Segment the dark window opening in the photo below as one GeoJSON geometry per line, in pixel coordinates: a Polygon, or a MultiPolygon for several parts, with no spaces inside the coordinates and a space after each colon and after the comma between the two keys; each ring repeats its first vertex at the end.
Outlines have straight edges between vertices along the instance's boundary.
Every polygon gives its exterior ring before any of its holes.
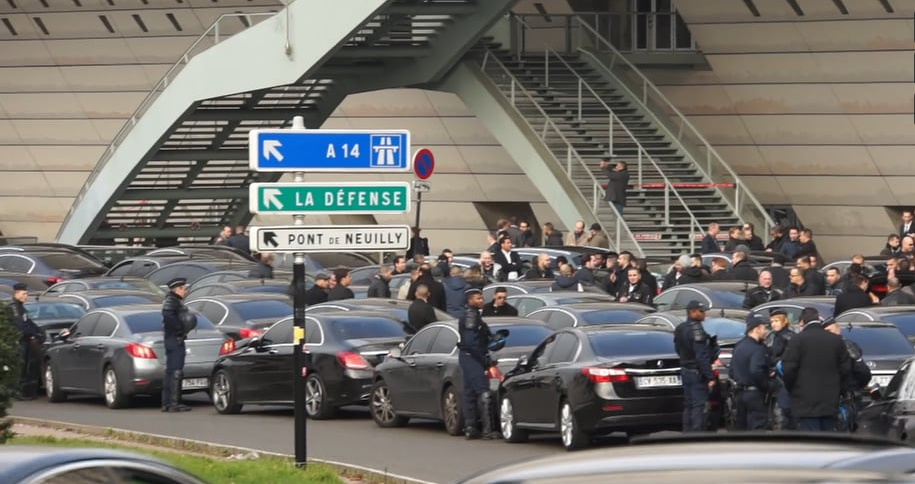
{"type": "Polygon", "coordinates": [[[786,0],[789,5],[794,11],[798,16],[804,16],[804,13],[797,1],[798,0],[786,0]]]}
{"type": "Polygon", "coordinates": [[[110,33],[114,33],[115,31],[112,25],[109,20],[108,20],[106,15],[99,15],[98,17],[102,23],[109,32],[110,33]]]}
{"type": "Polygon", "coordinates": [[[7,0],[7,2],[13,10],[14,9],[18,9],[18,7],[14,0],[7,0]]]}
{"type": "Polygon", "coordinates": [[[148,32],[148,28],[147,27],[140,16],[136,14],[133,14],[132,17],[143,32],[148,32]]]}
{"type": "Polygon", "coordinates": [[[4,18],[0,19],[4,25],[13,36],[17,36],[19,34],[18,33],[8,18],[4,18]]]}
{"type": "Polygon", "coordinates": [[[40,17],[33,17],[33,19],[35,23],[42,32],[46,35],[50,35],[48,30],[40,17]]]}
{"type": "Polygon", "coordinates": [[[748,9],[751,13],[752,15],[756,17],[760,17],[760,13],[753,0],[743,0],[748,9]]]}
{"type": "MultiPolygon", "coordinates": [[[[240,21],[244,26],[246,28],[250,27],[250,23],[247,17],[242,15],[238,17],[240,21]]],[[[245,12],[240,11],[236,11],[237,14],[242,14],[245,12]]]]}
{"type": "Polygon", "coordinates": [[[833,2],[841,13],[848,16],[849,12],[843,1],[844,0],[833,0],[833,2]]]}
{"type": "Polygon", "coordinates": [[[889,0],[879,0],[881,4],[884,8],[887,13],[894,13],[894,9],[889,0]]]}
{"type": "Polygon", "coordinates": [[[73,0],[73,3],[78,7],[82,7],[80,0],[73,0]]]}
{"type": "Polygon", "coordinates": [[[176,30],[180,32],[184,30],[183,29],[179,23],[174,15],[170,13],[167,13],[166,16],[176,30]]]}
{"type": "MultiPolygon", "coordinates": [[[[495,236],[496,232],[496,224],[501,219],[510,220],[515,219],[515,225],[520,226],[521,222],[527,222],[532,233],[534,242],[533,247],[542,246],[541,225],[538,221],[529,203],[523,202],[474,202],[473,204],[483,221],[488,230],[495,236]]],[[[547,221],[553,223],[556,229],[565,232],[566,227],[562,226],[561,221],[547,221]]]]}
{"type": "Polygon", "coordinates": [[[45,0],[40,0],[40,4],[41,3],[43,7],[48,8],[49,8],[48,2],[45,0]]]}
{"type": "Polygon", "coordinates": [[[536,2],[538,3],[534,3],[534,7],[543,18],[546,22],[552,22],[551,18],[547,12],[543,4],[544,3],[536,2]]]}
{"type": "Polygon", "coordinates": [[[115,5],[114,0],[107,0],[107,2],[110,6],[114,6],[115,5]]]}

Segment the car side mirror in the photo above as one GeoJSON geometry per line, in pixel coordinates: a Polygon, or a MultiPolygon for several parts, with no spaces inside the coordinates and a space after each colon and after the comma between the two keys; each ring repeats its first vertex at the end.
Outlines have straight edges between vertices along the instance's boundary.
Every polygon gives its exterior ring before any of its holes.
{"type": "Polygon", "coordinates": [[[527,368],[529,365],[529,358],[527,355],[523,355],[521,356],[520,356],[517,362],[517,367],[520,368],[527,368]]]}
{"type": "Polygon", "coordinates": [[[391,349],[388,354],[387,356],[394,359],[400,359],[402,356],[402,348],[403,344],[402,344],[397,347],[391,349]]]}
{"type": "Polygon", "coordinates": [[[67,341],[71,335],[70,331],[67,329],[63,329],[63,330],[59,332],[55,338],[56,340],[61,341],[67,341]]]}

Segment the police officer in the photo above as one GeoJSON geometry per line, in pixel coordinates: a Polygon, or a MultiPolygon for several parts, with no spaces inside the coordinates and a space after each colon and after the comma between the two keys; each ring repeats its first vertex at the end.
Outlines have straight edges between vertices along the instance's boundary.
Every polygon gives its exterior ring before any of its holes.
{"type": "Polygon", "coordinates": [[[39,366],[39,351],[44,339],[44,331],[35,323],[30,318],[24,304],[28,299],[28,287],[22,283],[16,283],[13,287],[13,298],[8,310],[10,317],[20,334],[21,369],[18,393],[15,398],[19,400],[31,400],[35,398],[38,390],[39,366]]]}
{"type": "Polygon", "coordinates": [[[767,330],[765,321],[757,315],[750,314],[747,319],[746,336],[737,343],[734,349],[730,365],[730,377],[735,381],[736,407],[737,414],[735,430],[766,430],[768,425],[768,409],[766,403],[766,396],[769,390],[770,364],[768,351],[764,343],[767,330]]]}
{"type": "MultiPolygon", "coordinates": [[[[842,395],[840,399],[840,414],[838,420],[838,431],[854,432],[856,428],[856,417],[863,404],[863,393],[869,392],[868,386],[872,375],[863,357],[863,351],[857,343],[843,337],[851,362],[851,373],[845,382],[842,395]]],[[[828,319],[823,324],[825,329],[834,334],[841,336],[841,329],[834,319],[828,319]]]]}
{"type": "Polygon", "coordinates": [[[187,292],[186,278],[177,278],[168,282],[167,286],[170,290],[166,297],[162,308],[164,339],[166,354],[166,367],[162,395],[162,412],[190,412],[191,408],[180,403],[181,389],[181,384],[186,353],[185,338],[188,332],[196,327],[196,318],[182,302],[187,292]]]}
{"type": "Polygon", "coordinates": [[[711,338],[701,325],[705,319],[707,308],[698,301],[692,300],[687,305],[687,320],[676,327],[674,338],[675,346],[680,359],[682,380],[684,394],[683,432],[705,431],[705,409],[710,391],[714,388],[716,381],[712,369],[712,363],[714,358],[711,338]]]}
{"type": "MultiPolygon", "coordinates": [[[[788,343],[795,334],[792,330],[785,311],[777,309],[770,313],[770,321],[771,331],[767,337],[766,343],[769,348],[771,362],[774,366],[780,361],[788,343]]],[[[778,387],[775,391],[775,399],[772,410],[773,417],[771,422],[773,430],[791,430],[795,428],[790,407],[790,396],[788,391],[779,379],[777,383],[778,387]]]]}
{"type": "Polygon", "coordinates": [[[468,440],[482,437],[488,440],[497,436],[493,423],[493,398],[485,372],[492,364],[488,349],[491,332],[480,316],[484,303],[482,291],[476,288],[470,288],[465,291],[466,307],[464,314],[459,320],[459,333],[460,339],[458,345],[459,353],[458,358],[463,380],[463,411],[465,423],[465,435],[468,440]],[[482,435],[476,424],[478,417],[482,424],[482,435]]]}

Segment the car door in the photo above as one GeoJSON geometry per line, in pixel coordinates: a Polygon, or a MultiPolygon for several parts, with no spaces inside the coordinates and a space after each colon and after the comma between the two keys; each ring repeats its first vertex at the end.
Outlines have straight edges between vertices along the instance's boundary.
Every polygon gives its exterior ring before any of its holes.
{"type": "Polygon", "coordinates": [[[256,349],[256,360],[252,366],[260,369],[260,374],[256,379],[263,388],[262,397],[264,401],[279,402],[289,402],[293,400],[294,394],[292,389],[294,377],[293,336],[294,321],[290,318],[274,324],[263,336],[262,340],[264,344],[256,349]]]}
{"type": "Polygon", "coordinates": [[[423,368],[427,365],[433,365],[429,353],[437,336],[442,329],[439,325],[424,328],[411,338],[402,350],[400,360],[402,364],[390,369],[386,378],[396,408],[405,412],[422,412],[429,407],[423,402],[423,393],[428,393],[428,389],[422,388],[423,374],[423,368]]]}
{"type": "Polygon", "coordinates": [[[550,424],[558,421],[559,401],[563,391],[560,370],[571,362],[577,352],[579,344],[578,338],[573,333],[561,332],[557,336],[554,346],[547,356],[545,364],[539,367],[535,373],[533,384],[534,388],[531,397],[534,407],[533,421],[537,423],[550,424]]]}
{"type": "Polygon", "coordinates": [[[419,379],[418,406],[424,413],[428,412],[431,415],[440,416],[442,405],[441,398],[443,386],[449,364],[456,365],[457,353],[456,347],[459,337],[458,332],[452,328],[443,326],[437,333],[430,349],[417,366],[419,379]]]}
{"type": "Polygon", "coordinates": [[[84,383],[89,380],[85,375],[89,373],[88,360],[84,353],[84,348],[93,343],[92,333],[99,317],[99,313],[93,313],[85,316],[77,322],[64,346],[57,352],[58,358],[55,366],[62,387],[83,390],[90,390],[84,383]]]}
{"type": "Polygon", "coordinates": [[[547,360],[551,351],[555,346],[557,335],[550,336],[531,353],[526,366],[517,368],[509,380],[509,389],[515,416],[519,422],[530,423],[537,422],[536,416],[538,412],[536,404],[533,400],[536,394],[535,381],[541,369],[547,366],[547,360]]]}
{"type": "Polygon", "coordinates": [[[103,364],[107,351],[112,344],[112,337],[117,327],[117,320],[110,313],[100,313],[96,324],[89,338],[84,338],[80,357],[84,360],[85,367],[88,371],[81,373],[80,378],[83,387],[91,390],[96,393],[102,394],[102,372],[103,364]]]}

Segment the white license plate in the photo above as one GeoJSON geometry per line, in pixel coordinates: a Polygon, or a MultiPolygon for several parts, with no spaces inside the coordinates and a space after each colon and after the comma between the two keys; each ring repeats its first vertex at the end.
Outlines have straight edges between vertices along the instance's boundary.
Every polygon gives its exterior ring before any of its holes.
{"type": "Polygon", "coordinates": [[[208,387],[208,378],[193,378],[189,379],[182,379],[182,390],[195,389],[200,389],[208,387]]]}
{"type": "Polygon", "coordinates": [[[682,386],[681,376],[677,375],[670,375],[668,376],[635,377],[635,383],[637,388],[648,388],[665,387],[682,386]]]}
{"type": "Polygon", "coordinates": [[[880,375],[878,376],[874,376],[870,382],[868,386],[878,385],[881,387],[887,386],[892,379],[894,375],[880,375]]]}

